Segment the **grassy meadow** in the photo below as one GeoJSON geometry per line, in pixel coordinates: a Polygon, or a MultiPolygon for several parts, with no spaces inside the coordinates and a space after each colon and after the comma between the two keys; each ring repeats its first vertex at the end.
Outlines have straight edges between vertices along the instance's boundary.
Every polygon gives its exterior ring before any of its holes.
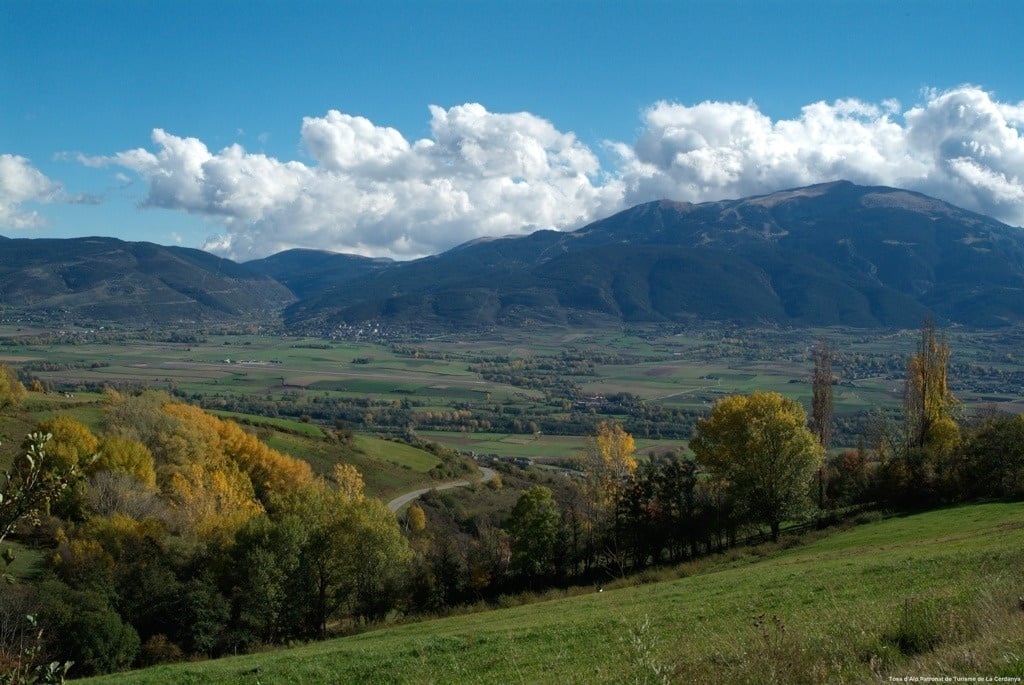
{"type": "Polygon", "coordinates": [[[898,676],[1024,677],[1024,614],[1017,599],[1024,589],[1024,503],[972,505],[871,522],[837,532],[811,533],[803,545],[785,537],[778,545],[736,549],[727,554],[674,569],[647,573],[647,578],[610,581],[603,590],[552,591],[530,604],[385,628],[330,641],[240,657],[152,668],[88,681],[98,683],[625,683],[848,683],[885,682],[898,676]]]}

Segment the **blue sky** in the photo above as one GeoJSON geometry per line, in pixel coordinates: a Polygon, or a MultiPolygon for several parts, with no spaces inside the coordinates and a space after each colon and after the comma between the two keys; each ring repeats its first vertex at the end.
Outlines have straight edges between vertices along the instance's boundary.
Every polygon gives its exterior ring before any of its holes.
{"type": "Polygon", "coordinates": [[[842,177],[921,190],[1018,225],[1024,224],[1024,82],[1018,64],[1024,2],[437,2],[4,1],[0,3],[0,233],[9,237],[63,237],[98,234],[202,248],[243,260],[298,246],[407,258],[442,250],[467,239],[547,228],[571,229],[640,201],[667,197],[690,202],[735,197],[842,177]]]}

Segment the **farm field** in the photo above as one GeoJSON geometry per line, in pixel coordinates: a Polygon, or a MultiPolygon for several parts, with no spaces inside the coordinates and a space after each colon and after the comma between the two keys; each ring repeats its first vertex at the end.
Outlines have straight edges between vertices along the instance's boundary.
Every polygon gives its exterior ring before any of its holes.
{"type": "MultiPolygon", "coordinates": [[[[894,411],[900,406],[906,361],[918,341],[919,331],[796,330],[719,328],[603,329],[570,332],[562,329],[514,330],[367,342],[254,335],[198,335],[186,342],[161,341],[140,332],[19,330],[0,326],[0,360],[60,392],[51,401],[56,412],[68,409],[63,393],[96,392],[106,385],[121,388],[159,388],[224,415],[260,416],[310,436],[340,420],[362,434],[403,434],[407,429],[457,449],[510,456],[563,458],[577,452],[598,419],[611,418],[627,422],[635,437],[660,450],[684,445],[693,421],[723,395],[773,389],[809,405],[811,349],[819,336],[826,335],[836,350],[835,409],[840,445],[851,446],[866,429],[871,411],[894,411]]],[[[1024,367],[1020,366],[1024,333],[1016,329],[975,332],[956,329],[946,332],[952,351],[950,385],[968,412],[990,404],[1012,412],[1024,411],[1024,367]]],[[[85,405],[72,409],[89,426],[99,419],[94,410],[85,405]]]]}
{"type": "Polygon", "coordinates": [[[863,683],[907,676],[1024,677],[1024,616],[1017,603],[1024,577],[1024,504],[990,503],[876,521],[818,537],[801,546],[748,548],[676,569],[684,577],[644,585],[610,584],[604,592],[565,597],[563,591],[552,591],[539,603],[393,627],[293,649],[199,663],[166,666],[82,682],[155,683],[355,682],[366,683],[558,683],[697,682],[713,675],[714,682],[863,683]]]}

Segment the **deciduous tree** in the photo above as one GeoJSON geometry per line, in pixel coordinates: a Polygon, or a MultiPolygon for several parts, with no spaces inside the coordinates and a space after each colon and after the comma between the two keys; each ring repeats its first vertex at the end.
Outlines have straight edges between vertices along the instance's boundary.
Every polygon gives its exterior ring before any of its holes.
{"type": "Polygon", "coordinates": [[[758,393],[726,397],[716,402],[709,417],[699,420],[690,444],[699,464],[714,475],[726,481],[745,510],[750,521],[769,525],[773,540],[777,538],[782,521],[799,513],[808,500],[810,480],[822,461],[823,449],[814,436],[806,427],[806,415],[800,404],[777,393],[758,393]]]}
{"type": "Polygon", "coordinates": [[[511,540],[513,568],[528,581],[535,577],[549,575],[561,520],[559,511],[550,489],[542,486],[534,486],[521,495],[511,513],[507,529],[511,540]]]}
{"type": "Polygon", "coordinates": [[[812,408],[810,425],[820,444],[827,451],[831,444],[833,424],[834,402],[832,365],[835,355],[834,351],[828,340],[822,337],[818,342],[813,352],[814,367],[812,379],[812,408]]]}
{"type": "Polygon", "coordinates": [[[20,405],[26,395],[26,389],[17,376],[6,364],[0,362],[0,410],[2,410],[20,405]]]}
{"type": "Polygon", "coordinates": [[[957,431],[953,416],[956,400],[948,389],[947,378],[947,369],[950,356],[950,349],[947,341],[936,336],[934,321],[928,318],[923,325],[918,350],[909,360],[906,374],[904,400],[904,413],[908,447],[922,448],[926,447],[945,448],[950,441],[955,442],[957,431]]]}

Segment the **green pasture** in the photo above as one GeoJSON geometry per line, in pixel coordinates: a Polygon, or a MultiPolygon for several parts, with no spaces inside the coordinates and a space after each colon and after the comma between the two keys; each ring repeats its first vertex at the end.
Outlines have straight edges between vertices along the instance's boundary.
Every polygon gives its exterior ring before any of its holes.
{"type": "Polygon", "coordinates": [[[494,454],[504,457],[523,457],[542,460],[546,458],[557,459],[565,459],[581,453],[585,446],[585,436],[564,436],[493,433],[478,432],[474,433],[449,431],[423,431],[416,432],[422,438],[433,441],[462,452],[472,451],[478,454],[494,454]]]}
{"type": "Polygon", "coordinates": [[[363,436],[356,436],[355,441],[357,449],[372,459],[391,463],[403,468],[407,468],[417,473],[425,474],[440,463],[440,459],[433,455],[418,448],[402,443],[363,436]]]}
{"type": "Polygon", "coordinates": [[[208,410],[212,414],[224,418],[231,419],[256,426],[265,426],[301,434],[308,437],[317,438],[324,438],[324,432],[319,426],[301,421],[283,418],[269,417],[264,417],[236,412],[217,410],[208,410]]]}
{"type": "Polygon", "coordinates": [[[681,578],[647,584],[622,581],[572,597],[554,590],[538,603],[387,628],[292,649],[122,673],[88,682],[147,683],[302,683],[309,682],[382,683],[850,683],[881,682],[907,677],[1015,678],[1024,675],[1024,617],[1017,600],[1024,576],[1024,503],[973,505],[865,524],[786,549],[786,545],[736,550],[726,556],[677,568],[681,578]],[[927,638],[924,648],[912,638],[927,638]]]}
{"type": "Polygon", "coordinates": [[[9,548],[14,555],[12,563],[5,570],[17,581],[29,580],[34,576],[39,574],[43,560],[51,551],[30,546],[9,538],[0,546],[0,550],[9,548]]]}
{"type": "Polygon", "coordinates": [[[266,431],[259,436],[268,445],[277,450],[308,461],[316,473],[330,477],[336,464],[345,463],[355,466],[362,474],[368,495],[387,500],[399,494],[434,483],[426,473],[441,461],[434,455],[411,446],[386,440],[356,435],[354,446],[349,446],[323,439],[316,439],[309,436],[277,431],[266,431]]]}

